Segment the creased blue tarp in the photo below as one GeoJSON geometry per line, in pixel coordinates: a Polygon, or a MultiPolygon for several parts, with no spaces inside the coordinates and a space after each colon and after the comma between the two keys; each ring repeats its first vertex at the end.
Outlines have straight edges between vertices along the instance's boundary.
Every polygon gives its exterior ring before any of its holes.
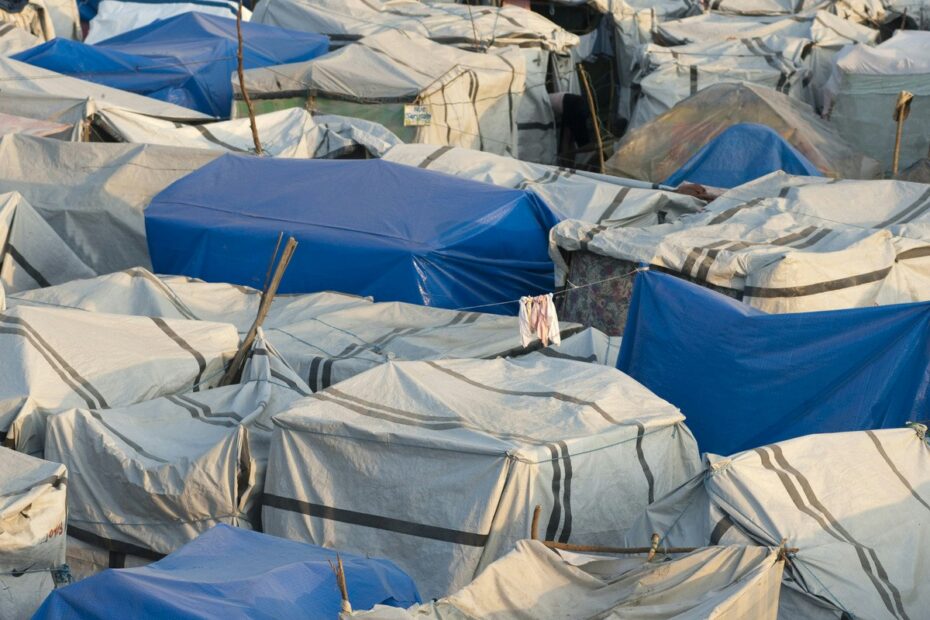
{"type": "MultiPolygon", "coordinates": [[[[93,45],[57,38],[13,56],[16,60],[78,78],[162,100],[218,117],[229,117],[232,103],[232,76],[236,70],[237,39],[235,19],[192,12],[158,21],[93,45]]],[[[244,44],[243,63],[246,69],[308,60],[327,53],[329,45],[328,38],[318,34],[292,31],[262,24],[242,23],[244,44]]]]}
{"type": "Polygon", "coordinates": [[[811,162],[771,128],[760,124],[745,123],[732,125],[704,146],[663,183],[667,185],[677,186],[684,181],[721,188],[732,188],[779,170],[796,175],[823,176],[811,162]]]}
{"type": "Polygon", "coordinates": [[[930,370],[930,302],[799,314],[766,314],[733,299],[669,275],[649,271],[638,273],[617,367],[683,411],[702,451],[725,455],[794,437],[815,433],[900,427],[908,421],[927,420],[930,370]]]}
{"type": "MultiPolygon", "coordinates": [[[[337,551],[219,524],[160,561],[141,568],[110,570],[52,592],[34,616],[34,620],[109,620],[115,618],[232,620],[241,618],[277,620],[289,618],[338,618],[341,607],[341,597],[330,562],[336,562],[337,551]]],[[[338,553],[343,560],[349,598],[353,609],[366,610],[377,604],[405,607],[421,602],[412,579],[389,560],[367,558],[349,553],[338,553]]]]}
{"type": "MultiPolygon", "coordinates": [[[[279,232],[294,236],[300,243],[279,289],[283,293],[303,293],[329,290],[372,296],[379,301],[400,301],[453,309],[485,304],[497,304],[552,289],[553,266],[548,254],[548,230],[558,221],[548,208],[530,192],[503,188],[380,160],[347,160],[335,161],[264,158],[227,154],[174,183],[154,198],[145,213],[148,244],[155,271],[262,288],[279,232]]],[[[489,312],[516,312],[517,304],[486,307],[489,312]]]]}

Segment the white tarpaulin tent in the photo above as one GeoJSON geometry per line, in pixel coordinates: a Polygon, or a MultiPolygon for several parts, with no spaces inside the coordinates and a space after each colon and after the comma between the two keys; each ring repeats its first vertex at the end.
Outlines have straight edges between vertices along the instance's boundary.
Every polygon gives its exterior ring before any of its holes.
{"type": "Polygon", "coordinates": [[[41,460],[0,447],[0,594],[0,617],[9,620],[25,620],[31,616],[56,584],[54,574],[65,562],[65,536],[67,471],[63,465],[41,460]]]}
{"type": "Polygon", "coordinates": [[[8,135],[0,138],[0,193],[18,191],[31,207],[31,220],[42,219],[30,227],[17,250],[33,264],[54,264],[56,268],[40,273],[47,282],[57,284],[82,275],[71,269],[72,261],[60,252],[53,256],[38,256],[30,249],[31,231],[41,230],[41,251],[48,248],[46,233],[55,235],[54,247],[66,246],[75,257],[94,274],[106,273],[139,265],[150,266],[145,230],[143,211],[153,197],[170,184],[218,157],[221,152],[199,149],[187,149],[149,145],[72,143],[21,135],[8,135]],[[55,270],[67,264],[69,268],[59,275],[55,270]]]}
{"type": "Polygon", "coordinates": [[[642,520],[628,533],[628,543],[657,531],[663,538],[661,545],[678,546],[733,544],[785,545],[797,548],[785,569],[781,618],[863,618],[896,620],[925,617],[930,604],[930,591],[925,587],[930,571],[926,551],[930,537],[927,515],[930,510],[930,449],[923,424],[912,428],[811,435],[750,450],[727,458],[708,455],[706,472],[648,508],[642,520]]]}
{"type": "MultiPolygon", "coordinates": [[[[518,152],[518,118],[527,83],[527,66],[523,55],[515,47],[492,54],[481,54],[439,44],[417,34],[400,31],[387,31],[361,40],[322,57],[304,62],[247,70],[244,85],[254,101],[303,99],[320,113],[360,117],[380,122],[407,142],[460,146],[516,156],[518,152]],[[405,106],[424,105],[431,118],[409,126],[405,106]]],[[[239,93],[238,80],[233,80],[234,92],[239,93]]]]}
{"type": "Polygon", "coordinates": [[[19,116],[0,113],[0,135],[13,134],[23,134],[44,137],[51,137],[64,140],[70,140],[73,136],[73,129],[72,125],[19,116]]]}
{"type": "MultiPolygon", "coordinates": [[[[236,18],[237,3],[230,0],[215,0],[191,2],[144,2],[117,0],[103,0],[99,3],[96,15],[90,22],[86,43],[94,44],[155,22],[188,12],[196,12],[228,18],[236,18]]],[[[249,21],[252,12],[243,6],[243,21],[249,21]]]]}
{"type": "Polygon", "coordinates": [[[764,16],[781,15],[803,15],[822,10],[828,11],[848,20],[864,23],[871,23],[880,22],[885,14],[885,6],[881,0],[714,0],[708,4],[711,11],[732,15],[764,16]]]}
{"type": "Polygon", "coordinates": [[[0,431],[7,433],[7,441],[21,451],[41,453],[46,416],[75,407],[105,409],[152,399],[163,395],[207,389],[218,382],[226,361],[235,353],[240,338],[233,326],[215,323],[103,314],[61,308],[13,307],[0,314],[0,431]]]}
{"type": "Polygon", "coordinates": [[[812,102],[809,86],[810,72],[803,57],[810,41],[799,38],[786,38],[774,36],[692,43],[670,48],[652,44],[645,48],[642,63],[642,75],[634,77],[642,92],[636,102],[630,125],[631,129],[638,128],[709,86],[721,83],[740,83],[767,87],[804,102],[812,102]]]}
{"type": "Polygon", "coordinates": [[[69,485],[69,536],[110,551],[150,557],[166,555],[220,522],[259,530],[260,497],[263,489],[272,428],[271,418],[297,399],[310,394],[309,388],[292,372],[259,332],[239,383],[203,391],[166,396],[131,405],[103,410],[74,409],[49,417],[45,457],[63,462],[72,473],[69,485]]]}
{"type": "Polygon", "coordinates": [[[903,133],[901,147],[902,168],[927,155],[930,144],[930,43],[930,32],[898,30],[892,38],[875,47],[861,46],[851,47],[837,55],[835,67],[826,87],[826,113],[844,137],[859,150],[878,160],[890,170],[896,132],[895,104],[900,92],[905,89],[915,95],[903,133]]]}
{"type": "MultiPolygon", "coordinates": [[[[501,54],[508,47],[515,46],[523,56],[525,69],[520,70],[525,95],[518,106],[516,121],[519,127],[519,159],[554,164],[558,138],[547,88],[548,80],[555,91],[578,92],[572,52],[580,39],[537,13],[514,5],[474,7],[445,2],[393,2],[382,0],[268,0],[260,3],[254,15],[254,21],[282,27],[326,34],[335,46],[385,32],[404,32],[429,38],[435,42],[473,51],[501,54]]],[[[424,69],[429,55],[420,55],[410,63],[407,71],[424,69]]],[[[396,134],[402,134],[387,123],[396,134]]]]}
{"type": "Polygon", "coordinates": [[[570,218],[593,222],[609,222],[630,226],[654,224],[660,221],[677,219],[681,214],[697,212],[705,203],[694,197],[655,188],[651,183],[524,162],[515,159],[466,149],[415,145],[394,146],[382,159],[434,170],[473,180],[511,188],[526,189],[537,195],[559,218],[570,218]]]}
{"type": "Polygon", "coordinates": [[[682,275],[696,282],[722,288],[749,304],[767,312],[804,312],[930,300],[930,189],[927,185],[894,181],[851,181],[825,182],[821,180],[805,185],[783,187],[776,197],[742,200],[731,195],[709,204],[704,213],[685,217],[674,223],[642,228],[594,228],[588,223],[567,220],[554,228],[554,239],[561,249],[571,252],[583,249],[600,255],[634,263],[645,262],[682,275]]]}
{"type": "Polygon", "coordinates": [[[0,56],[9,56],[44,42],[28,31],[20,27],[8,23],[0,25],[0,56]]]}
{"type": "Polygon", "coordinates": [[[608,544],[619,539],[635,515],[656,498],[682,483],[698,464],[697,447],[679,411],[615,369],[586,363],[536,357],[523,360],[470,360],[388,363],[312,396],[277,416],[264,498],[263,522],[266,533],[391,558],[415,579],[424,598],[440,596],[460,588],[529,533],[534,506],[542,505],[541,531],[547,539],[584,544],[608,544]]]}
{"type": "Polygon", "coordinates": [[[607,171],[613,174],[657,182],[665,181],[706,144],[732,125],[743,123],[758,123],[773,129],[802,154],[826,176],[845,178],[877,178],[883,169],[879,163],[855,150],[830,123],[819,117],[809,105],[763,86],[741,83],[724,83],[711,86],[675,106],[643,126],[627,133],[619,143],[614,154],[606,163],[607,171]]]}
{"type": "MultiPolygon", "coordinates": [[[[396,302],[372,303],[371,299],[335,293],[315,293],[303,295],[280,295],[275,298],[264,324],[265,335],[287,362],[313,390],[321,389],[388,361],[458,358],[488,358],[526,354],[541,347],[538,340],[525,349],[521,344],[517,317],[449,310],[396,302]]],[[[242,335],[248,330],[258,310],[260,291],[227,284],[209,283],[177,276],[156,277],[142,268],[8,296],[8,304],[77,308],[98,312],[232,323],[242,335]]],[[[574,344],[569,355],[587,357],[595,352],[595,340],[589,348],[574,344]]],[[[562,337],[581,331],[581,325],[562,322],[562,337]]]]}
{"type": "Polygon", "coordinates": [[[779,592],[784,565],[776,549],[738,545],[703,548],[683,556],[659,557],[649,563],[644,556],[609,557],[550,550],[539,541],[523,540],[516,543],[516,549],[491,565],[470,584],[461,590],[444,598],[405,610],[377,605],[373,610],[355,613],[350,617],[371,620],[504,620],[517,617],[527,620],[587,620],[593,618],[621,618],[625,620],[654,620],[670,618],[681,620],[776,620],[778,610],[779,592]]]}
{"type": "MultiPolygon", "coordinates": [[[[278,157],[307,158],[333,158],[362,150],[375,157],[380,157],[389,148],[400,143],[400,139],[380,124],[356,118],[321,115],[315,117],[302,108],[291,108],[256,116],[256,124],[264,154],[278,157]]],[[[97,124],[121,141],[126,142],[242,152],[255,152],[249,118],[196,125],[184,125],[124,110],[108,110],[100,113],[97,124]]]]}

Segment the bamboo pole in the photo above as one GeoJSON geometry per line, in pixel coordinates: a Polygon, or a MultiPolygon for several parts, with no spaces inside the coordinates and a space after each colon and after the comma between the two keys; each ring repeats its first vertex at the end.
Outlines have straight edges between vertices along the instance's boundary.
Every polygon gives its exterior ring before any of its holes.
{"type": "Polygon", "coordinates": [[[274,297],[298,243],[294,237],[290,237],[285,246],[272,278],[263,292],[256,317],[246,337],[240,346],[232,362],[218,385],[223,386],[232,384],[239,381],[246,359],[257,334],[257,330],[264,322],[274,297]]]}
{"type": "Polygon", "coordinates": [[[903,133],[904,122],[909,114],[910,104],[914,97],[913,94],[907,91],[900,91],[895,105],[894,118],[897,124],[895,141],[892,164],[892,176],[897,177],[899,169],[900,150],[903,133]]]}
{"type": "Polygon", "coordinates": [[[346,582],[343,562],[340,555],[337,552],[337,562],[335,566],[330,560],[329,563],[336,576],[336,581],[341,595],[342,603],[341,612],[348,614],[352,613],[352,609],[348,594],[346,582]]]}
{"type": "Polygon", "coordinates": [[[604,148],[600,131],[600,123],[597,114],[594,98],[584,69],[581,64],[577,64],[576,69],[580,83],[586,94],[593,125],[597,147],[599,162],[599,172],[603,174],[605,170],[604,148]]]}
{"type": "Polygon", "coordinates": [[[258,132],[253,105],[244,83],[243,49],[242,22],[242,11],[243,9],[242,0],[239,0],[236,20],[237,38],[238,42],[237,55],[237,70],[240,89],[247,108],[255,151],[257,155],[262,155],[263,151],[258,132]]]}

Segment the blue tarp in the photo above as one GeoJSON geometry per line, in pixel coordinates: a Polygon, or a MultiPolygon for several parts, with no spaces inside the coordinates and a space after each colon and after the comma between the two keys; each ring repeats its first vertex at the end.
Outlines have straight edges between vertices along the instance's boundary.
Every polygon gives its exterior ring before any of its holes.
{"type": "MultiPolygon", "coordinates": [[[[341,597],[330,562],[336,562],[336,551],[220,524],[163,559],[144,567],[106,571],[52,592],[34,616],[34,620],[108,620],[113,618],[178,619],[233,619],[338,618],[341,607],[341,597]]],[[[353,609],[366,610],[377,604],[405,607],[421,602],[412,578],[388,560],[367,558],[349,553],[338,553],[343,560],[349,598],[353,609]]]]}
{"type": "MultiPolygon", "coordinates": [[[[230,2],[226,0],[119,0],[125,3],[146,4],[169,4],[175,1],[183,1],[184,4],[189,4],[212,7],[229,7],[230,12],[230,16],[234,18],[237,12],[236,3],[230,2]]],[[[98,11],[98,7],[101,0],[77,0],[81,20],[90,22],[96,15],[98,11]]],[[[251,0],[245,0],[243,3],[244,8],[253,9],[255,3],[251,0]]]]}
{"type": "Polygon", "coordinates": [[[927,420],[930,371],[930,302],[799,314],[767,314],[730,298],[672,276],[650,271],[638,273],[617,367],[681,410],[702,451],[725,455],[805,434],[900,427],[908,421],[927,420]]]}
{"type": "MultiPolygon", "coordinates": [[[[16,60],[78,78],[147,96],[199,111],[215,117],[229,117],[233,93],[231,79],[237,68],[237,40],[235,20],[201,13],[187,13],[159,21],[93,45],[57,38],[13,56],[16,60]]],[[[328,38],[318,34],[292,31],[257,23],[242,23],[244,40],[243,63],[246,69],[308,60],[326,53],[329,47],[328,38]]]]}
{"type": "Polygon", "coordinates": [[[684,181],[721,188],[732,188],[779,170],[796,175],[823,176],[812,163],[771,128],[759,124],[745,123],[731,126],[706,144],[679,169],[663,182],[667,185],[677,186],[684,181]]]}
{"type": "MultiPolygon", "coordinates": [[[[461,308],[515,300],[522,296],[552,290],[553,266],[547,252],[549,230],[558,220],[533,193],[461,179],[446,174],[378,160],[344,160],[336,161],[262,158],[227,154],[174,183],[154,198],[145,213],[149,249],[155,271],[262,288],[279,232],[294,236],[300,244],[279,289],[283,293],[302,293],[329,290],[372,296],[379,301],[401,301],[445,308],[461,308]]],[[[516,303],[485,308],[492,312],[516,312],[516,303]]]]}

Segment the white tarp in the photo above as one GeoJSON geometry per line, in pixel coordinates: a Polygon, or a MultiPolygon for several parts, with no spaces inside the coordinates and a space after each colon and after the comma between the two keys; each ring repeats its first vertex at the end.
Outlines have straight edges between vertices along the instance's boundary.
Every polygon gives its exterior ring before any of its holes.
{"type": "Polygon", "coordinates": [[[267,343],[259,330],[240,383],[203,391],[166,396],[131,405],[102,410],[74,409],[49,417],[45,451],[46,457],[64,463],[72,473],[69,483],[69,536],[111,551],[154,556],[170,553],[220,522],[258,530],[261,498],[272,430],[271,417],[310,391],[267,343]]]}
{"type": "Polygon", "coordinates": [[[837,55],[834,70],[825,88],[826,114],[842,135],[861,151],[878,160],[890,170],[896,136],[895,105],[900,91],[905,90],[915,94],[902,136],[900,167],[904,168],[927,154],[930,143],[930,77],[930,32],[897,30],[892,38],[875,47],[861,46],[850,47],[837,55]]]}
{"type": "Polygon", "coordinates": [[[76,0],[40,0],[45,7],[53,24],[54,28],[55,37],[59,38],[76,40],[80,41],[83,37],[78,6],[76,0]]]}
{"type": "Polygon", "coordinates": [[[67,471],[63,465],[44,461],[0,447],[0,616],[6,620],[24,620],[30,617],[55,586],[52,571],[60,568],[65,562],[65,538],[67,471]]]}
{"type": "Polygon", "coordinates": [[[821,10],[828,11],[848,20],[864,23],[872,23],[881,22],[885,14],[885,7],[881,0],[712,0],[709,4],[710,11],[733,15],[763,16],[782,15],[802,15],[821,10]]]}
{"type": "Polygon", "coordinates": [[[926,551],[930,542],[930,449],[923,424],[912,428],[811,435],[754,449],[726,458],[708,455],[707,471],[650,507],[628,536],[628,543],[655,532],[663,536],[662,545],[674,546],[737,544],[781,545],[798,548],[785,570],[782,604],[790,603],[794,609],[781,611],[784,618],[861,618],[898,620],[924,617],[930,605],[930,592],[926,587],[930,566],[926,551]]]}
{"type": "Polygon", "coordinates": [[[73,136],[73,127],[69,124],[60,123],[7,114],[0,112],[0,135],[13,134],[13,133],[55,138],[69,141],[73,136]]]}
{"type": "Polygon", "coordinates": [[[813,101],[809,86],[810,71],[803,56],[810,41],[799,38],[787,38],[773,36],[691,43],[670,48],[657,45],[648,45],[644,51],[641,75],[633,78],[642,91],[636,102],[630,125],[631,129],[636,129],[711,85],[734,82],[767,87],[804,102],[813,101]]]}
{"type": "MultiPolygon", "coordinates": [[[[198,12],[228,18],[236,18],[237,3],[227,0],[209,0],[209,2],[156,2],[112,0],[104,0],[99,3],[96,16],[90,22],[88,35],[85,42],[89,44],[97,43],[124,33],[150,24],[155,21],[165,19],[188,12],[198,12]]],[[[252,17],[249,9],[243,7],[243,20],[247,21],[252,17]]]]}
{"type": "Polygon", "coordinates": [[[762,86],[742,83],[725,83],[710,86],[672,108],[638,129],[627,132],[606,164],[607,171],[616,175],[661,182],[670,177],[706,144],[729,127],[741,123],[756,123],[771,127],[827,176],[845,178],[878,178],[881,174],[881,164],[855,150],[830,123],[821,118],[807,104],[762,86]]]}
{"type": "Polygon", "coordinates": [[[30,48],[42,43],[40,39],[25,29],[16,26],[10,23],[4,24],[0,23],[0,56],[9,56],[30,48]]]}
{"type": "Polygon", "coordinates": [[[41,453],[46,416],[75,407],[105,409],[152,399],[163,395],[208,389],[219,380],[226,362],[235,353],[239,340],[234,326],[216,323],[92,313],[73,309],[37,307],[13,307],[0,314],[0,431],[8,432],[7,440],[20,451],[41,453]]]}
{"type": "Polygon", "coordinates": [[[382,158],[394,162],[434,170],[477,181],[485,182],[504,187],[526,189],[537,195],[560,218],[569,218],[599,223],[606,222],[629,226],[655,224],[661,221],[677,219],[681,214],[696,212],[705,204],[694,197],[654,188],[651,183],[591,173],[579,173],[574,170],[524,162],[510,158],[466,149],[417,145],[401,145],[392,148],[382,158]]]}
{"type": "MultiPolygon", "coordinates": [[[[170,184],[221,155],[216,151],[144,145],[72,143],[23,135],[8,135],[0,138],[0,193],[16,191],[20,193],[36,215],[48,225],[35,224],[59,238],[80,262],[97,275],[140,265],[150,266],[145,230],[143,211],[153,197],[170,184]]],[[[65,253],[60,252],[43,260],[51,264],[69,265],[62,277],[81,277],[71,270],[72,259],[64,260],[65,253]]],[[[49,283],[62,282],[54,270],[41,273],[49,283]]],[[[17,246],[22,256],[29,256],[29,242],[17,246]]]]}
{"type": "MultiPolygon", "coordinates": [[[[256,124],[264,154],[278,157],[301,158],[331,158],[352,152],[358,147],[363,147],[372,156],[379,157],[389,148],[400,143],[399,138],[379,124],[361,119],[326,115],[314,116],[300,107],[256,115],[256,124]]],[[[98,123],[114,136],[125,142],[242,152],[255,152],[249,118],[197,125],[185,125],[123,110],[108,110],[100,113],[98,123]]]]}
{"type": "MultiPolygon", "coordinates": [[[[518,111],[526,88],[527,69],[524,55],[518,49],[508,49],[492,54],[475,53],[439,44],[417,34],[392,30],[365,38],[320,58],[304,62],[248,70],[245,75],[246,88],[252,100],[300,96],[322,100],[349,101],[371,107],[389,103],[425,106],[432,119],[416,127],[415,142],[460,146],[516,156],[518,111]]],[[[398,107],[394,122],[403,125],[402,108],[398,107]]],[[[234,92],[239,92],[238,81],[233,81],[234,92]]]]}
{"type": "Polygon", "coordinates": [[[647,262],[702,282],[733,290],[745,302],[767,312],[804,312],[930,300],[930,186],[897,181],[815,181],[805,185],[784,185],[776,197],[751,199],[747,197],[778,182],[778,175],[755,184],[753,190],[736,191],[709,205],[703,214],[683,217],[679,222],[642,228],[594,228],[591,224],[565,220],[552,233],[559,248],[572,252],[584,248],[590,252],[630,262],[647,262]]]}
{"type": "Polygon", "coordinates": [[[515,550],[494,563],[465,588],[447,597],[405,610],[377,605],[373,610],[351,614],[351,618],[374,620],[505,620],[518,617],[525,620],[587,620],[593,618],[621,618],[625,620],[653,620],[673,618],[679,620],[775,620],[778,610],[779,591],[784,565],[776,549],[738,545],[702,548],[686,555],[670,557],[659,556],[649,563],[643,556],[609,557],[550,550],[539,541],[524,540],[517,542],[515,550]]]}
{"type": "Polygon", "coordinates": [[[698,465],[697,446],[679,411],[615,369],[587,363],[535,357],[522,360],[468,360],[388,363],[316,394],[276,417],[264,497],[263,523],[266,533],[391,559],[413,577],[425,599],[456,591],[528,534],[535,505],[541,505],[540,535],[547,539],[584,544],[614,543],[649,502],[681,484],[698,465]]]}
{"type": "MultiPolygon", "coordinates": [[[[525,349],[521,344],[517,317],[494,314],[448,310],[398,302],[372,303],[370,299],[335,293],[316,293],[303,295],[280,295],[275,298],[264,324],[265,335],[289,365],[316,391],[388,361],[458,358],[487,358],[521,355],[540,348],[538,340],[525,349]]],[[[177,276],[156,277],[144,269],[131,269],[126,271],[8,296],[8,306],[29,305],[76,308],[98,312],[232,323],[242,335],[248,330],[257,313],[260,297],[258,290],[227,284],[209,283],[177,276]]],[[[580,331],[581,325],[563,322],[561,326],[563,338],[580,331]]],[[[590,356],[595,344],[593,339],[589,348],[573,345],[571,355],[590,356]]]]}

